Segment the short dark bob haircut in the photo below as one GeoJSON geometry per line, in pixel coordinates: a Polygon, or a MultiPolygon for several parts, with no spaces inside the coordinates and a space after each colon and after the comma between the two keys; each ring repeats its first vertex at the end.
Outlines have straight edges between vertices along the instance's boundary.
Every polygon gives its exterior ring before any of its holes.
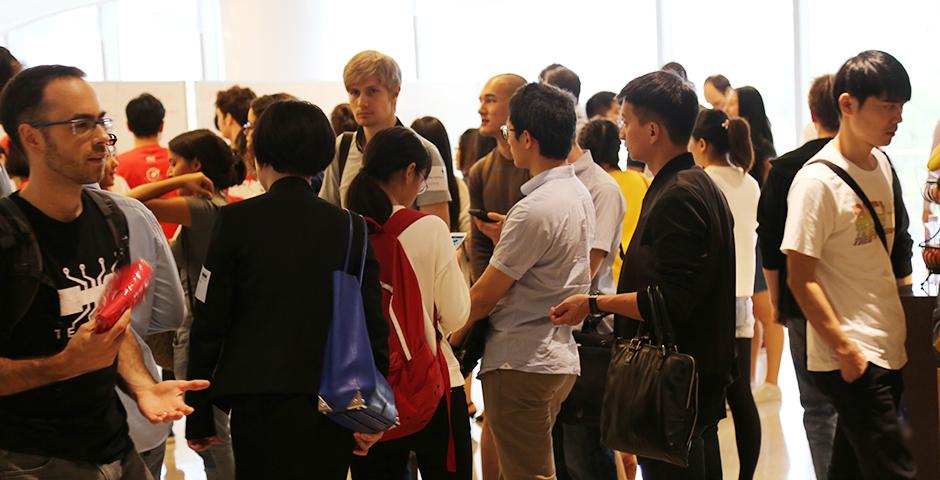
{"type": "Polygon", "coordinates": [[[252,133],[254,153],[259,166],[270,165],[276,172],[305,176],[313,176],[324,170],[331,162],[335,153],[335,137],[329,119],[319,107],[304,101],[289,100],[272,103],[257,120],[252,133]]]}

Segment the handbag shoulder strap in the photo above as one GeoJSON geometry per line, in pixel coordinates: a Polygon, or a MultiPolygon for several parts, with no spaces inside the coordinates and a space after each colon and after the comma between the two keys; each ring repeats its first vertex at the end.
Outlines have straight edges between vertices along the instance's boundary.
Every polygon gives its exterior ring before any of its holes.
{"type": "Polygon", "coordinates": [[[890,252],[887,241],[887,236],[883,226],[875,211],[874,207],[865,193],[857,183],[845,170],[831,162],[826,160],[816,160],[810,164],[820,163],[825,165],[829,168],[847,184],[851,188],[864,204],[869,212],[874,224],[877,233],[886,251],[890,252]]]}
{"type": "Polygon", "coordinates": [[[367,250],[369,245],[368,226],[366,221],[361,215],[357,215],[362,225],[363,237],[361,253],[360,258],[360,263],[358,275],[357,277],[360,284],[361,285],[364,273],[365,261],[366,263],[367,250]]]}
{"type": "Polygon", "coordinates": [[[343,271],[349,273],[350,259],[352,255],[352,249],[355,233],[353,222],[353,215],[357,216],[362,224],[363,238],[360,261],[357,278],[361,286],[369,241],[368,232],[368,226],[364,217],[345,209],[348,221],[348,235],[347,246],[344,263],[343,271]]]}

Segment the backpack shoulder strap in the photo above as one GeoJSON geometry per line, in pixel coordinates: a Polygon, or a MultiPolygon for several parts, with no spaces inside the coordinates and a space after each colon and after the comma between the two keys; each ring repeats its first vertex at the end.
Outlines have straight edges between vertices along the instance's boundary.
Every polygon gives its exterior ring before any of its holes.
{"type": "Polygon", "coordinates": [[[23,212],[10,197],[0,198],[0,255],[11,263],[6,269],[0,269],[4,276],[0,283],[5,286],[2,295],[6,297],[6,302],[0,302],[4,307],[4,311],[0,312],[0,341],[5,341],[30,307],[43,279],[43,260],[39,245],[31,225],[23,212]]]}
{"type": "Polygon", "coordinates": [[[345,168],[352,141],[354,136],[352,132],[344,132],[342,138],[340,145],[338,159],[338,166],[337,179],[338,183],[342,184],[342,178],[345,168]]]}
{"type": "Polygon", "coordinates": [[[388,233],[397,237],[406,229],[416,221],[428,215],[427,213],[423,213],[413,209],[405,208],[394,213],[383,226],[383,230],[388,233]]]}
{"type": "Polygon", "coordinates": [[[124,214],[112,199],[105,194],[91,189],[83,189],[83,192],[88,195],[105,218],[114,243],[117,249],[117,261],[119,265],[126,264],[129,260],[129,230],[126,218],[124,214]]]}
{"type": "Polygon", "coordinates": [[[857,183],[845,170],[831,162],[826,160],[816,160],[810,164],[819,163],[824,164],[829,168],[847,184],[851,188],[864,204],[869,212],[874,224],[877,233],[886,251],[890,252],[887,241],[887,236],[883,226],[875,211],[873,206],[865,193],[857,183]]]}

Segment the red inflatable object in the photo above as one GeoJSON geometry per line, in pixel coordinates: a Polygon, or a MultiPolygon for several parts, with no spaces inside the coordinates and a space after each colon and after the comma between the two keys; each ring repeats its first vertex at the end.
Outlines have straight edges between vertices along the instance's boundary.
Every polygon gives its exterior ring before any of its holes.
{"type": "Polygon", "coordinates": [[[140,301],[148,286],[152,275],[152,268],[145,260],[136,260],[127,266],[120,269],[116,272],[107,289],[99,301],[95,316],[96,321],[95,332],[100,333],[109,331],[126,311],[140,301]]]}

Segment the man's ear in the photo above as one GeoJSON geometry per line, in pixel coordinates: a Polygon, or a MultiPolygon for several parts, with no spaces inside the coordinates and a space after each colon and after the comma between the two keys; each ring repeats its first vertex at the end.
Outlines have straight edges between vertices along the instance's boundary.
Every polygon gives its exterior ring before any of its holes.
{"type": "Polygon", "coordinates": [[[853,114],[857,112],[859,105],[857,100],[847,93],[842,93],[838,98],[838,108],[842,114],[853,114]]]}
{"type": "Polygon", "coordinates": [[[538,149],[538,142],[532,137],[528,130],[521,132],[520,139],[523,145],[526,150],[530,150],[534,148],[538,149]]]}
{"type": "Polygon", "coordinates": [[[650,121],[646,128],[649,134],[649,144],[654,144],[658,142],[661,138],[664,132],[661,124],[655,121],[650,121]]]}
{"type": "MultiPolygon", "coordinates": [[[[19,125],[17,130],[20,142],[23,148],[22,154],[26,155],[30,151],[40,151],[44,150],[46,144],[45,139],[40,130],[25,123],[19,125]]],[[[12,145],[11,141],[11,147],[16,148],[12,145]]]]}

